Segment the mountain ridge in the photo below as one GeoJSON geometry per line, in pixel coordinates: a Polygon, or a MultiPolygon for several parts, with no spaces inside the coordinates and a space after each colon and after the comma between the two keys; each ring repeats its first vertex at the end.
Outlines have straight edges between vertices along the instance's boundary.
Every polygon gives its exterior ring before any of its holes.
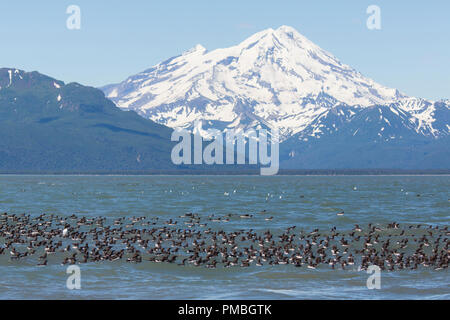
{"type": "Polygon", "coordinates": [[[134,112],[121,110],[105,97],[102,91],[92,87],[86,87],[76,83],[66,83],[36,72],[27,72],[12,68],[0,68],[0,75],[0,157],[0,172],[73,172],[137,170],[146,169],[174,169],[169,157],[172,146],[170,141],[171,129],[142,118],[134,112]]]}

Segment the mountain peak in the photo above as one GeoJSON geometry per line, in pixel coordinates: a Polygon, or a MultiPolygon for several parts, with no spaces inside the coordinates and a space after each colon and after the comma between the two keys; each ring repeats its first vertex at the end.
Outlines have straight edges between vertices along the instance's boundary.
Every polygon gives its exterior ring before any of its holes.
{"type": "Polygon", "coordinates": [[[296,29],[290,26],[284,25],[282,25],[276,29],[272,28],[268,28],[254,34],[254,35],[261,34],[259,35],[268,34],[283,34],[281,33],[287,34],[291,34],[295,36],[302,36],[296,29]]]}
{"type": "Polygon", "coordinates": [[[295,28],[285,25],[281,25],[278,29],[277,27],[277,31],[288,33],[298,33],[298,32],[295,28]]]}
{"type": "Polygon", "coordinates": [[[280,35],[286,35],[292,39],[299,39],[303,40],[307,38],[305,37],[294,28],[286,25],[282,25],[274,31],[275,34],[280,35]]]}
{"type": "Polygon", "coordinates": [[[25,112],[32,110],[37,113],[39,110],[43,112],[59,112],[64,109],[66,111],[75,111],[102,112],[111,110],[115,108],[114,104],[106,98],[102,91],[92,87],[83,86],[77,83],[72,83],[66,84],[62,81],[53,78],[35,71],[29,72],[13,68],[0,68],[0,98],[4,99],[2,103],[10,105],[25,112]]]}
{"type": "Polygon", "coordinates": [[[56,80],[52,78],[35,71],[31,72],[27,72],[16,68],[0,68],[0,90],[4,89],[8,89],[12,90],[21,89],[31,88],[37,86],[48,88],[59,87],[64,86],[64,82],[56,80]]]}
{"type": "MultiPolygon", "coordinates": [[[[169,59],[116,85],[110,85],[103,88],[105,95],[122,108],[135,111],[145,117],[168,126],[189,128],[198,120],[205,120],[219,126],[225,123],[248,126],[255,122],[263,122],[271,126],[277,126],[282,134],[289,136],[302,131],[320,115],[337,105],[345,105],[359,108],[396,103],[408,97],[394,89],[385,87],[366,77],[351,67],[340,62],[335,56],[324,50],[301,34],[293,27],[283,25],[275,29],[269,28],[254,34],[235,46],[209,51],[199,45],[181,55],[169,59]]],[[[410,103],[410,108],[418,115],[428,109],[429,105],[410,103]]],[[[432,116],[422,116],[420,124],[429,124],[432,116]]]]}
{"type": "Polygon", "coordinates": [[[292,49],[290,48],[296,47],[302,49],[317,51],[323,51],[323,50],[301,34],[294,28],[286,25],[283,25],[276,29],[269,28],[255,34],[246,39],[240,44],[237,46],[242,47],[253,46],[257,44],[262,47],[266,49],[274,48],[275,47],[280,49],[283,48],[292,49]]]}

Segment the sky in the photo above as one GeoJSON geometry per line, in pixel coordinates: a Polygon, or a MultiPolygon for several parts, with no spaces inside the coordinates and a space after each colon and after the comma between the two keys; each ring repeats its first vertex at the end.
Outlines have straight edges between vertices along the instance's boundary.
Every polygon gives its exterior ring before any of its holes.
{"type": "Polygon", "coordinates": [[[119,82],[160,62],[200,44],[210,50],[236,45],[256,32],[285,25],[293,27],[312,41],[364,75],[383,85],[398,89],[408,95],[436,100],[450,97],[450,1],[358,0],[323,0],[319,1],[283,0],[231,0],[223,1],[207,0],[175,1],[131,0],[127,1],[105,0],[32,0],[0,1],[0,67],[18,68],[27,71],[37,71],[66,82],[75,82],[96,87],[119,82]],[[368,30],[366,23],[370,15],[366,13],[368,5],[378,5],[381,11],[381,30],[368,30]],[[66,12],[68,5],[78,5],[81,11],[80,30],[69,30],[65,24],[69,16],[66,12]]]}

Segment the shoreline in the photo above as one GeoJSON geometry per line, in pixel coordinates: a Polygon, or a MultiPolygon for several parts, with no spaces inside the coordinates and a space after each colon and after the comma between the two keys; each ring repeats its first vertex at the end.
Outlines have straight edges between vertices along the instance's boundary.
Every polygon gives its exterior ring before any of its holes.
{"type": "MultiPolygon", "coordinates": [[[[259,170],[227,171],[219,171],[191,170],[185,171],[149,170],[147,171],[66,171],[62,172],[48,171],[36,172],[28,171],[4,172],[0,171],[0,176],[261,176],[259,170]]],[[[393,169],[337,169],[285,170],[281,169],[276,175],[263,177],[290,176],[450,176],[450,169],[399,170],[393,169]]]]}

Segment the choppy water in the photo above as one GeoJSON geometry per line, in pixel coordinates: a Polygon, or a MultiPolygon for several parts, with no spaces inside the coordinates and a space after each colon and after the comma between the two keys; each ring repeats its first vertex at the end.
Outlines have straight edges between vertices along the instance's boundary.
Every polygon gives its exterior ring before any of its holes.
{"type": "MultiPolygon", "coordinates": [[[[385,224],[393,222],[448,226],[450,218],[450,176],[280,176],[270,177],[248,176],[0,176],[0,211],[19,214],[24,213],[35,215],[46,213],[92,217],[144,216],[176,219],[185,212],[195,212],[201,216],[233,214],[254,214],[254,219],[235,219],[221,226],[225,231],[242,229],[267,230],[282,230],[294,225],[307,230],[336,228],[349,230],[356,224],[380,223],[385,224]],[[256,213],[267,209],[267,214],[274,217],[270,223],[256,213]],[[337,217],[336,212],[343,211],[346,215],[337,217]]],[[[448,269],[437,271],[432,269],[406,270],[382,273],[381,290],[370,290],[365,286],[368,275],[364,271],[296,268],[290,265],[239,267],[210,269],[199,267],[147,262],[134,264],[123,261],[81,264],[82,290],[70,290],[66,289],[66,267],[54,264],[43,268],[2,257],[0,261],[0,298],[65,299],[135,298],[140,299],[328,299],[332,298],[373,299],[450,299],[450,279],[448,269]]]]}

